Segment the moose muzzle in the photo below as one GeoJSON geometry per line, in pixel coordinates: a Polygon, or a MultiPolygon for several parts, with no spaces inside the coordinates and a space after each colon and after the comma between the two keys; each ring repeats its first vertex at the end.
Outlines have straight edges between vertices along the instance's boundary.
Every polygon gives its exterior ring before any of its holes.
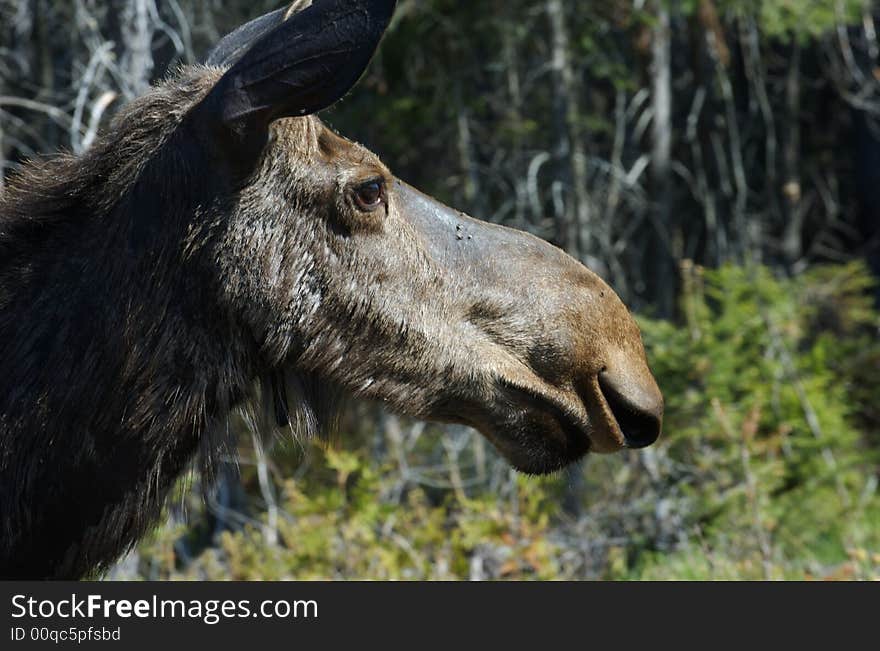
{"type": "Polygon", "coordinates": [[[472,407],[463,417],[445,416],[473,425],[486,435],[517,468],[529,472],[551,472],[591,452],[607,453],[626,448],[643,448],[654,443],[662,432],[663,397],[648,366],[638,326],[615,292],[598,276],[558,248],[527,233],[469,218],[398,180],[393,191],[400,215],[418,234],[429,256],[450,279],[456,313],[484,339],[474,373],[490,377],[493,388],[485,405],[472,407]]]}

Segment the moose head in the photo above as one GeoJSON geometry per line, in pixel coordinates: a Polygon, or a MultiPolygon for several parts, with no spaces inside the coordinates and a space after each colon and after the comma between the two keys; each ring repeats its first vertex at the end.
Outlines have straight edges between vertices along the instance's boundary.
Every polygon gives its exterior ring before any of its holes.
{"type": "Polygon", "coordinates": [[[516,467],[527,472],[551,472],[591,451],[603,452],[648,445],[659,436],[663,400],[646,363],[638,329],[616,294],[597,276],[553,246],[521,232],[474,220],[437,202],[396,179],[374,154],[340,137],[314,117],[279,120],[311,114],[336,102],[362,74],[390,19],[396,2],[319,2],[288,19],[283,9],[244,26],[221,42],[208,61],[231,66],[192,115],[232,151],[259,152],[244,166],[251,181],[238,195],[237,223],[223,247],[225,273],[236,280],[250,264],[261,264],[265,272],[227,285],[229,304],[236,304],[273,364],[304,371],[331,382],[360,397],[381,400],[395,410],[426,419],[464,423],[479,428],[516,467]]]}
{"type": "Polygon", "coordinates": [[[648,446],[660,435],[663,402],[646,360],[638,327],[615,292],[590,270],[557,248],[526,233],[469,218],[396,179],[376,155],[338,135],[314,115],[345,95],[365,70],[393,14],[396,0],[317,0],[261,17],[224,38],[204,66],[186,68],[124,109],[97,143],[80,158],[61,157],[26,168],[0,202],[0,519],[11,535],[0,546],[0,575],[75,576],[104,566],[145,532],[173,482],[200,448],[212,456],[230,409],[260,394],[278,421],[309,433],[319,429],[329,399],[336,392],[385,404],[390,410],[422,419],[471,425],[485,435],[515,468],[528,473],[552,472],[587,455],[648,446]]]}

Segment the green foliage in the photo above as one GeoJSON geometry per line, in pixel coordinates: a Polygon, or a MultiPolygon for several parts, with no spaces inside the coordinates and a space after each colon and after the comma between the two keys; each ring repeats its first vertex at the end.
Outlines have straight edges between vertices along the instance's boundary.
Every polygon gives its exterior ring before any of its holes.
{"type": "Polygon", "coordinates": [[[450,492],[438,503],[433,503],[418,486],[407,491],[399,502],[381,501],[381,497],[397,479],[389,467],[370,462],[362,452],[313,448],[312,452],[317,456],[316,472],[301,483],[291,480],[284,481],[280,505],[284,515],[277,528],[278,544],[267,544],[263,526],[248,525],[238,531],[221,533],[216,545],[205,551],[196,561],[182,568],[169,565],[180,528],[169,528],[143,547],[143,553],[161,566],[160,575],[165,578],[250,580],[257,579],[283,579],[362,578],[391,580],[424,579],[455,579],[469,576],[472,560],[481,547],[492,546],[496,573],[507,579],[551,579],[559,574],[555,559],[560,550],[548,540],[551,517],[556,511],[540,481],[518,478],[515,484],[519,510],[513,511],[496,496],[483,493],[472,498],[450,492]]]}
{"type": "MultiPolygon", "coordinates": [[[[694,507],[689,519],[701,533],[700,546],[693,544],[676,557],[694,559],[696,575],[709,577],[714,563],[721,562],[720,576],[727,576],[735,566],[746,579],[756,572],[767,578],[801,576],[846,562],[848,552],[880,544],[880,506],[875,495],[877,452],[857,425],[858,415],[871,408],[869,393],[877,394],[880,369],[875,363],[868,391],[853,391],[862,356],[878,360],[877,315],[870,307],[869,274],[858,265],[818,268],[794,280],[776,280],[768,270],[728,266],[714,272],[685,268],[684,328],[661,322],[644,321],[646,346],[667,398],[668,453],[683,469],[677,480],[687,485],[694,507]]],[[[655,556],[645,560],[646,573],[655,576],[654,566],[667,561],[655,556]]]]}
{"type": "MultiPolygon", "coordinates": [[[[280,516],[270,536],[268,513],[255,513],[250,525],[220,534],[193,560],[185,561],[177,550],[194,536],[179,525],[166,528],[141,548],[141,568],[151,568],[151,577],[259,579],[565,579],[580,578],[647,579],[880,578],[880,500],[876,494],[877,444],[875,398],[880,387],[879,319],[869,299],[870,275],[859,265],[816,268],[795,279],[779,279],[763,268],[724,267],[710,272],[690,265],[684,267],[680,323],[641,319],[648,355],[666,398],[665,436],[657,446],[641,453],[591,458],[585,465],[572,511],[569,475],[539,479],[504,474],[500,487],[478,482],[464,488],[473,477],[468,459],[455,468],[459,478],[445,487],[406,480],[398,453],[375,456],[375,420],[354,420],[342,437],[345,448],[309,446],[309,469],[290,479],[301,455],[277,454],[280,516]]],[[[424,437],[408,450],[410,464],[436,462],[437,440],[424,437]]]]}
{"type": "Polygon", "coordinates": [[[859,20],[862,14],[870,4],[870,0],[749,0],[745,2],[738,0],[718,2],[730,15],[755,19],[767,36],[788,38],[793,36],[803,40],[821,36],[839,24],[850,24],[859,20]]]}

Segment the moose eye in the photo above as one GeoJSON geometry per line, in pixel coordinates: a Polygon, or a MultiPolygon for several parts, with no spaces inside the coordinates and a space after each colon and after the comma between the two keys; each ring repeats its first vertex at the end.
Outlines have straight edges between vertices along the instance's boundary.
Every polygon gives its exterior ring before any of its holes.
{"type": "Polygon", "coordinates": [[[384,182],[380,180],[371,180],[356,187],[354,193],[357,204],[360,209],[366,211],[373,211],[384,204],[385,196],[385,189],[384,182]]]}

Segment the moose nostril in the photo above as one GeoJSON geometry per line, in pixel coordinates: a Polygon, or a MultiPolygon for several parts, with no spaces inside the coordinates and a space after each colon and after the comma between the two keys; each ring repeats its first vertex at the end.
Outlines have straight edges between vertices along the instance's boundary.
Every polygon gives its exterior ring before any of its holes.
{"type": "Polygon", "coordinates": [[[654,443],[659,437],[661,431],[663,407],[661,398],[639,391],[630,391],[628,396],[616,385],[607,372],[603,372],[598,375],[599,385],[607,403],[623,434],[627,447],[635,449],[647,447],[654,443]]]}

